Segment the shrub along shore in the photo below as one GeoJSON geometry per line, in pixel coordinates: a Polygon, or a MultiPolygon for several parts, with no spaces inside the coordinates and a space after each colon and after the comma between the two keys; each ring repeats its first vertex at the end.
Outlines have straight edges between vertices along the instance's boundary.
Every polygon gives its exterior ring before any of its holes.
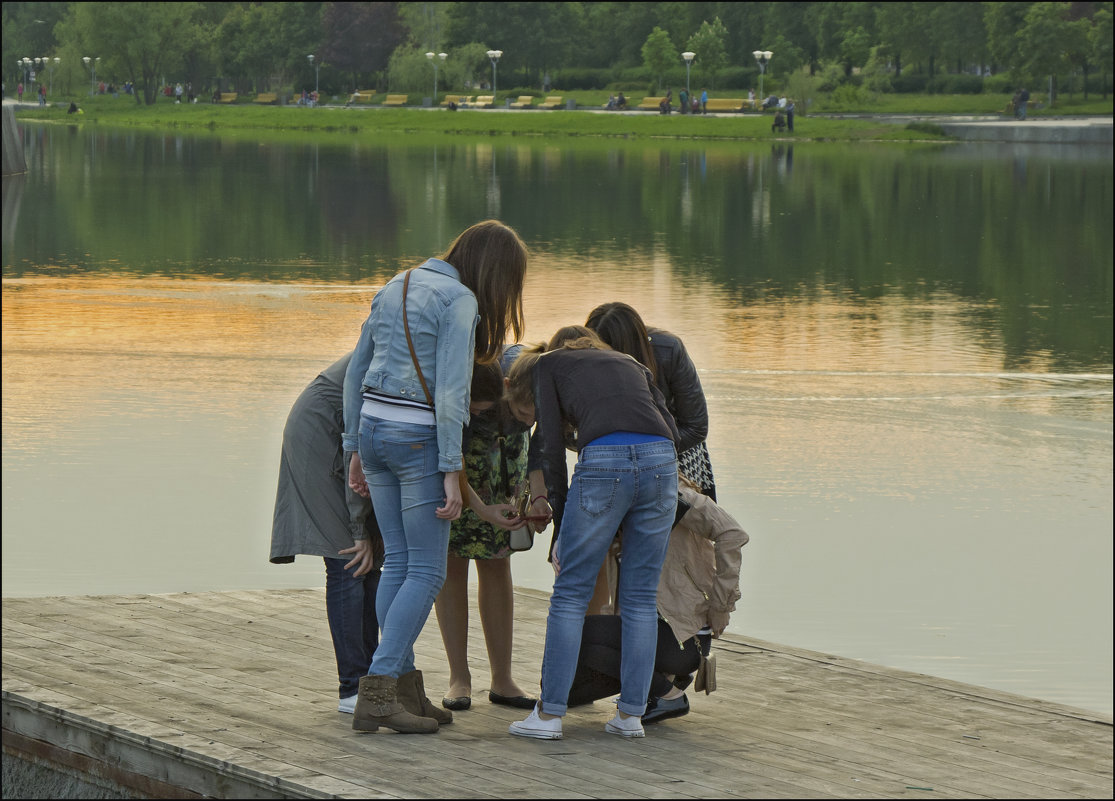
{"type": "MultiPolygon", "coordinates": [[[[137,105],[132,98],[103,95],[77,101],[82,114],[68,114],[68,101],[18,112],[21,120],[167,129],[190,129],[292,132],[352,133],[373,132],[380,135],[428,135],[582,137],[615,137],[633,139],[761,140],[775,138],[797,141],[921,141],[949,139],[935,125],[924,123],[903,124],[887,120],[882,114],[918,113],[911,110],[875,109],[879,117],[833,118],[819,114],[795,116],[795,132],[771,132],[773,113],[740,113],[716,116],[670,114],[642,111],[600,113],[586,110],[523,110],[463,109],[453,112],[443,108],[400,107],[386,108],[376,104],[378,96],[369,104],[350,107],[328,104],[317,107],[262,105],[248,101],[230,104],[160,102],[150,106],[137,105]]],[[[947,111],[938,98],[931,110],[920,113],[978,113],[963,107],[947,111]]]]}

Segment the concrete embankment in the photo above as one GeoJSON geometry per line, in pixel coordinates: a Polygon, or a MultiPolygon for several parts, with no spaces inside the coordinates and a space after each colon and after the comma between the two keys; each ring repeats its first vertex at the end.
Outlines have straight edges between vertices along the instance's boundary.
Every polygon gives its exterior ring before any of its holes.
{"type": "Polygon", "coordinates": [[[951,120],[933,120],[947,135],[967,141],[980,141],[1020,143],[1077,144],[1113,144],[1113,127],[1111,118],[1087,119],[1051,119],[986,121],[982,120],[961,121],[951,120]]]}

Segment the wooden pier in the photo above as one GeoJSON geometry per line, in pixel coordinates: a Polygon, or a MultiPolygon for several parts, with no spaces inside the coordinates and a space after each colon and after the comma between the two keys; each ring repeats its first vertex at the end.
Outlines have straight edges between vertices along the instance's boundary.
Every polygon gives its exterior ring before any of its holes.
{"type": "MultiPolygon", "coordinates": [[[[690,694],[691,714],[647,728],[646,739],[628,740],[603,732],[614,708],[606,701],[570,710],[560,742],[512,738],[506,728],[524,713],[486,701],[487,665],[475,602],[470,615],[470,653],[473,662],[474,706],[435,734],[355,733],[349,716],[336,712],[336,675],[321,589],[129,596],[24,598],[3,600],[3,728],[5,797],[35,797],[34,776],[47,775],[119,793],[114,797],[471,798],[1112,798],[1112,718],[1028,698],[733,635],[716,643],[719,690],[710,696],[690,694]]],[[[526,687],[538,681],[548,596],[516,590],[516,678],[526,687]]],[[[447,670],[433,614],[416,646],[428,693],[437,702],[446,687],[447,670]]]]}

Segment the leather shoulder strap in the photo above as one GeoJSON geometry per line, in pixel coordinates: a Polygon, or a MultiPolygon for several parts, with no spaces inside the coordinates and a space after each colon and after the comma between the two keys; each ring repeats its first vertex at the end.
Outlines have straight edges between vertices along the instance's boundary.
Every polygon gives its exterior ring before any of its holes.
{"type": "Polygon", "coordinates": [[[414,268],[407,271],[404,281],[403,296],[403,305],[404,329],[411,357],[428,404],[432,409],[434,407],[433,399],[430,393],[417,359],[409,327],[406,308],[406,302],[410,278],[414,268]]]}

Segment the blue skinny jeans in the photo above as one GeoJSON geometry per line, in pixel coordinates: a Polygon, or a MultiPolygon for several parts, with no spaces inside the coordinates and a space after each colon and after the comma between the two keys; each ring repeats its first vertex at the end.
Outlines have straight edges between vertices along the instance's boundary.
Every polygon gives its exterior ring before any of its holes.
{"type": "Polygon", "coordinates": [[[619,709],[627,714],[641,716],[645,709],[654,666],[657,638],[656,592],[674,518],[677,496],[677,464],[673,442],[662,441],[631,445],[589,445],[582,449],[572,478],[554,554],[559,568],[550,602],[542,669],[542,712],[564,716],[577,665],[585,614],[601,565],[618,529],[622,529],[623,566],[617,588],[622,630],[619,709]]]}
{"type": "Polygon", "coordinates": [[[434,511],[444,504],[444,474],[438,469],[439,455],[436,426],[395,422],[362,415],[359,436],[359,453],[384,544],[385,558],[376,599],[376,609],[381,628],[381,637],[367,674],[399,677],[415,669],[413,648],[445,579],[450,521],[437,518],[434,511]]]}

